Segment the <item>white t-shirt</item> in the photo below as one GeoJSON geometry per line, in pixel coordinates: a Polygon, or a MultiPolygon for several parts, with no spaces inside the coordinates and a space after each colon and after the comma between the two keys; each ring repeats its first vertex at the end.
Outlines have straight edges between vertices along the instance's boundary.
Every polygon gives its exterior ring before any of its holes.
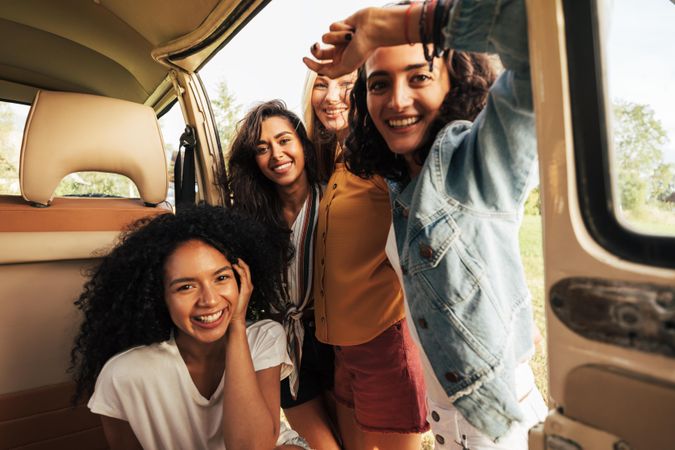
{"type": "MultiPolygon", "coordinates": [[[[172,336],[170,340],[147,346],[136,347],[119,354],[107,361],[97,379],[94,392],[88,404],[89,409],[94,413],[127,421],[144,449],[224,449],[222,422],[223,378],[210,399],[203,397],[194,384],[172,336]]],[[[247,328],[247,336],[255,372],[281,364],[281,380],[288,376],[292,366],[286,350],[286,338],[282,325],[270,320],[265,320],[253,324],[247,328]]]]}

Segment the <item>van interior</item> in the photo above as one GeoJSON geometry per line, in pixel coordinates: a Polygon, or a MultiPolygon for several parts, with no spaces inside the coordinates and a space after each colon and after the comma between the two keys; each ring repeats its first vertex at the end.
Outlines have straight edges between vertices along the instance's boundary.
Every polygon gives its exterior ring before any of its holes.
{"type": "MultiPolygon", "coordinates": [[[[0,3],[0,169],[0,401],[0,449],[107,449],[99,419],[82,403],[72,406],[73,384],[69,372],[70,350],[81,319],[74,305],[88,272],[128,225],[139,218],[171,213],[183,203],[224,204],[216,182],[223,171],[227,148],[218,128],[213,102],[199,72],[242,31],[279,0],[149,0],[134,2],[119,0],[5,0],[0,3]],[[169,111],[178,116],[180,141],[163,133],[162,124],[169,111]]],[[[530,449],[665,450],[675,448],[675,153],[669,113],[633,102],[616,102],[612,72],[626,71],[615,60],[607,37],[619,12],[639,8],[634,21],[654,30],[663,42],[673,41],[673,29],[658,25],[675,17],[675,4],[666,0],[650,0],[637,6],[629,0],[527,0],[540,173],[532,223],[540,231],[534,270],[541,275],[533,289],[541,291],[540,327],[546,338],[541,379],[551,407],[550,415],[530,432],[530,449]],[[623,149],[643,149],[644,159],[628,159],[623,149]],[[646,136],[625,134],[623,130],[647,130],[646,136]],[[638,165],[650,169],[631,176],[638,165]]],[[[662,92],[672,100],[673,65],[658,71],[671,85],[662,92]]],[[[634,33],[633,40],[645,40],[641,51],[650,55],[650,33],[634,33]]],[[[633,83],[656,83],[638,71],[633,83]]],[[[665,50],[656,57],[675,60],[665,50]]]]}

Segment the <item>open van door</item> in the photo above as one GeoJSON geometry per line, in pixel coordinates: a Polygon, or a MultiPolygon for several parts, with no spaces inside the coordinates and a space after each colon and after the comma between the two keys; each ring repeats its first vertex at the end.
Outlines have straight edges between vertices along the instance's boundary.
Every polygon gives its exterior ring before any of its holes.
{"type": "MultiPolygon", "coordinates": [[[[637,100],[621,86],[639,87],[642,92],[657,89],[659,76],[672,85],[674,69],[660,70],[658,64],[671,64],[675,4],[667,0],[636,2],[629,0],[533,0],[528,2],[543,211],[547,334],[550,396],[554,409],[543,424],[531,431],[529,449],[658,450],[675,448],[675,225],[673,163],[675,150],[667,145],[675,140],[673,115],[651,102],[637,100]],[[623,46],[617,54],[617,41],[623,46]],[[621,28],[623,22],[633,28],[621,28]]],[[[673,93],[670,88],[670,111],[675,111],[673,93]]],[[[660,92],[668,96],[668,87],[660,92]]]]}

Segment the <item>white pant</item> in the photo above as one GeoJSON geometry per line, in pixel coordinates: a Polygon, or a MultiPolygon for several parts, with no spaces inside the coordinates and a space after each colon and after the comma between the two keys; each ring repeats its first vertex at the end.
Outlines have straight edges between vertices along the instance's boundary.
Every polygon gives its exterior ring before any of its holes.
{"type": "Polygon", "coordinates": [[[534,382],[534,377],[528,363],[524,363],[517,368],[516,379],[518,391],[524,393],[519,403],[524,415],[524,421],[514,425],[507,434],[499,439],[497,444],[470,424],[457,409],[448,402],[441,404],[434,402],[431,398],[427,398],[428,410],[428,418],[435,440],[435,448],[441,450],[449,449],[454,450],[461,450],[463,442],[467,450],[528,450],[527,438],[529,429],[537,423],[543,421],[547,413],[548,409],[541,395],[534,382]]]}

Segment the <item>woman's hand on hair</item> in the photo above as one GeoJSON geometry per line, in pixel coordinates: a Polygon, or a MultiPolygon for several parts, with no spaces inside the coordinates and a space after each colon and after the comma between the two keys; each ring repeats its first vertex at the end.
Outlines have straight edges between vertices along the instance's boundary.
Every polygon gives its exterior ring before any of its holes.
{"type": "Polygon", "coordinates": [[[238,259],[237,263],[233,264],[232,266],[239,276],[240,281],[240,285],[238,298],[232,318],[232,322],[239,321],[245,324],[246,318],[247,307],[253,290],[253,286],[249,267],[242,259],[238,259]]]}
{"type": "Polygon", "coordinates": [[[399,45],[405,43],[404,27],[407,22],[411,37],[419,39],[418,25],[420,9],[416,4],[411,11],[407,21],[405,17],[407,6],[399,6],[384,8],[369,8],[361,9],[351,16],[341,21],[335,22],[330,25],[330,31],[322,36],[322,42],[330,47],[321,48],[318,43],[311,46],[311,53],[318,61],[306,57],[302,59],[308,68],[322,75],[334,78],[353,72],[361,66],[375,49],[382,46],[399,45]]]}

